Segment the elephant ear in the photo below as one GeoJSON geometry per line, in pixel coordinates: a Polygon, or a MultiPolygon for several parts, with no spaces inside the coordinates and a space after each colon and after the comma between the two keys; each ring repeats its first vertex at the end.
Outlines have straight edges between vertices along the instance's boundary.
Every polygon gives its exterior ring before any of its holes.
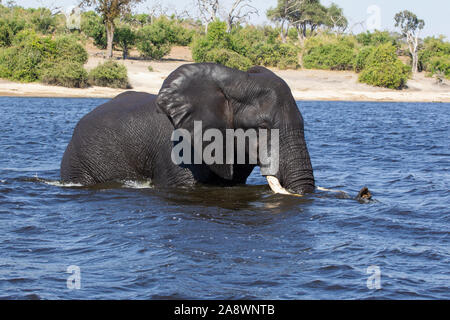
{"type": "MultiPolygon", "coordinates": [[[[170,74],[164,82],[156,100],[157,107],[160,112],[166,114],[176,129],[182,128],[188,130],[193,138],[194,134],[194,121],[201,121],[203,133],[204,131],[211,128],[218,129],[225,135],[225,129],[229,128],[233,128],[233,115],[232,102],[230,97],[227,93],[227,89],[233,85],[233,81],[239,81],[244,76],[245,78],[245,73],[215,64],[205,63],[200,64],[195,64],[183,65],[170,74]]],[[[233,179],[233,165],[219,164],[213,164],[209,166],[212,171],[221,177],[227,179],[233,179]]]]}

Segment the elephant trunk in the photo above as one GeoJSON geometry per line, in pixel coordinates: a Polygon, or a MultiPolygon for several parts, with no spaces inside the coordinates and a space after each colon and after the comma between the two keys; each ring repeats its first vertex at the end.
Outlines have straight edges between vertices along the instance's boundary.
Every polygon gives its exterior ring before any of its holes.
{"type": "Polygon", "coordinates": [[[280,148],[279,152],[280,163],[279,172],[276,178],[279,178],[281,186],[293,193],[298,194],[303,194],[313,192],[315,188],[315,184],[313,171],[303,132],[302,130],[296,130],[292,132],[280,132],[280,148]]]}

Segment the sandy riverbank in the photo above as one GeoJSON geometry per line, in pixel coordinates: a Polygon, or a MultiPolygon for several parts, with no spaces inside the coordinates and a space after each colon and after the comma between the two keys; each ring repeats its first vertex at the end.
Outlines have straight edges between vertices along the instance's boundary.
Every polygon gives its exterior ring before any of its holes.
{"type": "MultiPolygon", "coordinates": [[[[400,90],[394,90],[372,87],[358,82],[356,73],[347,71],[299,70],[277,70],[272,70],[287,82],[296,100],[330,100],[353,101],[392,101],[415,102],[450,102],[450,84],[447,80],[443,85],[437,85],[435,79],[425,77],[423,73],[417,75],[408,82],[408,89],[400,90]]],[[[122,61],[127,67],[130,82],[134,91],[142,91],[156,94],[167,76],[180,65],[192,62],[190,49],[182,47],[175,47],[167,58],[162,61],[145,61],[134,59],[122,61]],[[155,72],[147,71],[150,64],[155,72]]],[[[18,83],[0,79],[0,96],[66,97],[82,97],[111,98],[126,90],[98,87],[93,87],[85,89],[78,89],[44,85],[37,83],[18,83]]],[[[89,48],[90,57],[86,66],[88,70],[94,67],[103,60],[93,48],[89,48]]]]}

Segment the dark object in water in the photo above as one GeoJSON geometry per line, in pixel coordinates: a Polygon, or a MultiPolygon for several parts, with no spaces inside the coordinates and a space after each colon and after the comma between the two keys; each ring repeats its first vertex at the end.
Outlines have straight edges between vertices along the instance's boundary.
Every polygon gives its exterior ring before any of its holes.
{"type": "Polygon", "coordinates": [[[359,192],[356,198],[358,200],[370,200],[372,199],[372,195],[368,188],[367,187],[363,187],[359,192]]]}

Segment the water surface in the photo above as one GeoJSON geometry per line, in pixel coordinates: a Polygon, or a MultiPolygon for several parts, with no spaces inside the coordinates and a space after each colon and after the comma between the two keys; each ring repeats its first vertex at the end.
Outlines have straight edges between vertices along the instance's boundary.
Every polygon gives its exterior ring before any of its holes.
{"type": "Polygon", "coordinates": [[[248,181],[249,186],[229,188],[200,188],[193,190],[164,190],[151,188],[149,184],[133,181],[90,188],[62,186],[58,183],[60,160],[77,122],[82,116],[106,100],[95,99],[2,98],[0,104],[0,298],[83,299],[146,299],[167,298],[232,299],[326,299],[417,298],[450,299],[449,245],[450,205],[449,142],[450,104],[334,102],[298,102],[305,120],[306,136],[317,184],[323,187],[340,189],[354,196],[364,184],[370,188],[376,201],[364,204],[328,191],[301,198],[273,195],[256,168],[248,181]],[[67,266],[76,265],[81,269],[81,290],[67,289],[67,266]],[[381,290],[367,289],[368,266],[377,266],[381,272],[381,290]]]}

